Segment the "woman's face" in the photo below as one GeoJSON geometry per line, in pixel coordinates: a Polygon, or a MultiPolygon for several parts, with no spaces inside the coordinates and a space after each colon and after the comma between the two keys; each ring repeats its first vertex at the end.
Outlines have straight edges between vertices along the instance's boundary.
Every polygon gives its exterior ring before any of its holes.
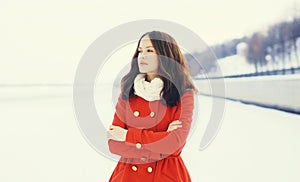
{"type": "Polygon", "coordinates": [[[141,39],[138,49],[139,54],[138,55],[138,64],[139,70],[141,73],[145,73],[148,75],[155,75],[157,74],[158,66],[158,56],[156,52],[148,35],[147,35],[141,39]]]}

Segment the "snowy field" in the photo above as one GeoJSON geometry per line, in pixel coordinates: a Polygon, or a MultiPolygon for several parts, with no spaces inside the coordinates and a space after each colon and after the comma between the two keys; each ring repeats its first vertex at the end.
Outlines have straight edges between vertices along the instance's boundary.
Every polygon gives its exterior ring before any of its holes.
{"type": "Polygon", "coordinates": [[[247,103],[254,103],[259,105],[268,106],[272,108],[277,108],[290,111],[297,113],[300,113],[300,99],[299,95],[300,85],[300,74],[294,74],[292,75],[280,75],[264,76],[242,77],[236,78],[216,79],[212,79],[196,80],[196,83],[199,88],[201,88],[201,93],[220,97],[224,97],[235,100],[244,101],[247,103]],[[225,95],[221,92],[212,91],[211,85],[215,85],[224,82],[225,86],[225,95]]]}
{"type": "MultiPolygon", "coordinates": [[[[96,152],[87,142],[82,135],[78,127],[75,114],[73,108],[72,87],[0,87],[0,141],[1,145],[0,156],[0,182],[84,182],[103,182],[107,181],[116,163],[96,152]]],[[[203,151],[198,150],[201,138],[211,114],[212,101],[210,97],[199,96],[199,112],[198,123],[188,142],[182,155],[194,182],[300,182],[300,116],[280,111],[242,104],[238,102],[227,101],[221,128],[215,140],[203,151]]],[[[108,106],[104,118],[112,118],[113,106],[108,106]]]]}

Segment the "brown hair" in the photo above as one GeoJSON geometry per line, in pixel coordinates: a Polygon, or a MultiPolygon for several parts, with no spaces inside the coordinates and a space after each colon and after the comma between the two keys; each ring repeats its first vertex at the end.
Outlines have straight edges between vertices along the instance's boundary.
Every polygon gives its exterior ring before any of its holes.
{"type": "Polygon", "coordinates": [[[139,53],[138,49],[140,42],[142,38],[148,35],[156,52],[158,55],[159,62],[158,69],[158,74],[162,80],[164,84],[162,91],[162,97],[166,105],[171,106],[177,105],[180,100],[180,96],[187,90],[192,90],[197,93],[198,91],[191,78],[187,61],[186,60],[174,38],[167,34],[163,32],[157,31],[151,31],[153,32],[148,32],[142,35],[138,42],[136,50],[133,56],[131,64],[131,68],[128,74],[123,77],[121,81],[121,90],[122,98],[127,100],[134,95],[134,90],[133,83],[134,85],[134,80],[138,74],[140,74],[138,66],[137,58],[139,53]]]}

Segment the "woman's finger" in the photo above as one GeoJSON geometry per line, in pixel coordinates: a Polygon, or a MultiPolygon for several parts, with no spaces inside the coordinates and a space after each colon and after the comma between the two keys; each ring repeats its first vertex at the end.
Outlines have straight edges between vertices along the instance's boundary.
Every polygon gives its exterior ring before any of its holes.
{"type": "Polygon", "coordinates": [[[168,126],[167,132],[173,131],[179,128],[182,128],[182,125],[180,124],[172,124],[174,125],[169,125],[169,128],[168,126]]]}
{"type": "Polygon", "coordinates": [[[118,128],[118,126],[110,125],[109,128],[109,130],[112,130],[118,128]]]}
{"type": "Polygon", "coordinates": [[[178,120],[176,120],[172,122],[168,125],[175,125],[182,124],[182,122],[178,120]]]}

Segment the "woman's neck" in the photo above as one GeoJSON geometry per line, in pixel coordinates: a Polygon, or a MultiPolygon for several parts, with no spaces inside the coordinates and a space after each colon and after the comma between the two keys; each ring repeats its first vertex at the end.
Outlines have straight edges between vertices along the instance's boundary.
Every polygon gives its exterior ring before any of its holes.
{"type": "Polygon", "coordinates": [[[147,74],[146,77],[146,81],[150,82],[155,78],[159,76],[156,74],[147,74]]]}

